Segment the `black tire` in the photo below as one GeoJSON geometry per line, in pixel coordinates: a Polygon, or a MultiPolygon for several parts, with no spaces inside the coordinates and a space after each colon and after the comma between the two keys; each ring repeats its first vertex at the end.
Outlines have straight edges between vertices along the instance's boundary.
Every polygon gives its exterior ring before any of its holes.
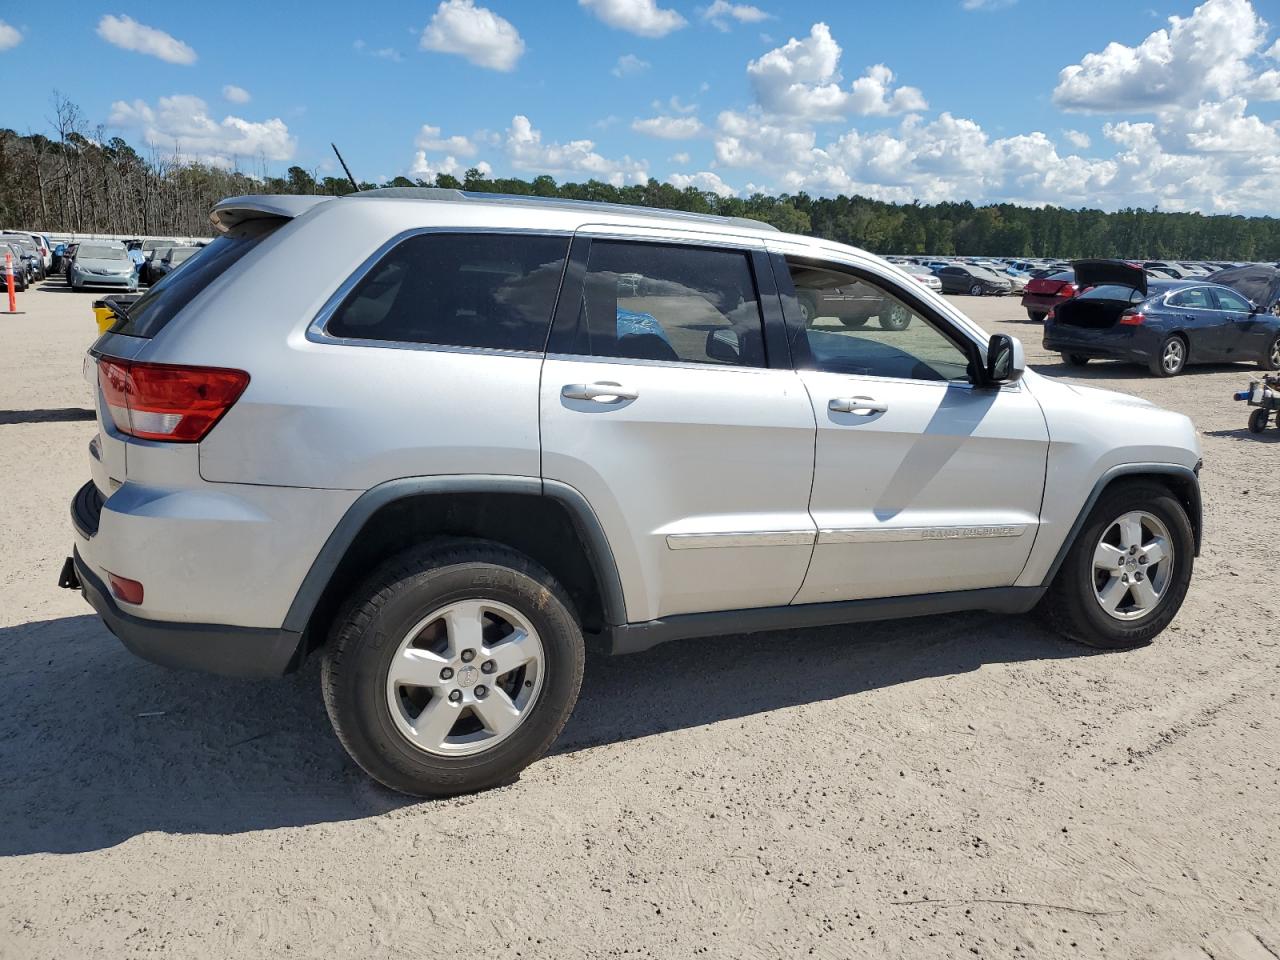
{"type": "Polygon", "coordinates": [[[1146,645],[1172,622],[1184,600],[1193,569],[1194,535],[1184,507],[1165,486],[1149,481],[1125,481],[1114,485],[1104,492],[1074,541],[1059,571],[1037,609],[1050,628],[1069,638],[1097,648],[1124,649],[1146,645]],[[1094,552],[1105,531],[1121,516],[1136,509],[1155,515],[1166,527],[1173,542],[1173,570],[1164,593],[1150,612],[1135,620],[1116,620],[1103,610],[1094,592],[1094,552]]]}
{"type": "Polygon", "coordinates": [[[854,329],[864,327],[867,323],[869,318],[865,317],[859,318],[847,317],[843,317],[839,320],[844,327],[854,329]]]}
{"type": "Polygon", "coordinates": [[[1260,359],[1260,365],[1263,370],[1272,371],[1280,369],[1280,334],[1277,334],[1269,343],[1267,348],[1260,359]]]}
{"type": "Polygon", "coordinates": [[[818,309],[817,298],[811,291],[800,291],[797,296],[801,312],[801,316],[806,325],[811,324],[818,315],[818,309]]]}
{"type": "Polygon", "coordinates": [[[912,316],[908,309],[898,304],[892,304],[886,314],[879,315],[878,323],[881,328],[887,331],[901,331],[907,329],[911,322],[912,316]]]}
{"type": "Polygon", "coordinates": [[[581,629],[567,593],[551,575],[527,557],[507,547],[484,541],[455,541],[409,549],[382,564],[353,593],[335,619],[322,665],[322,694],[336,734],[348,753],[368,774],[389,788],[414,796],[443,796],[478,791],[510,782],[550,747],[569,717],[578,696],[585,658],[581,629]],[[518,610],[538,632],[545,660],[541,689],[520,725],[492,748],[467,756],[443,756],[420,749],[398,730],[386,697],[387,672],[402,641],[417,621],[447,604],[464,599],[494,600],[518,610]]]}
{"type": "Polygon", "coordinates": [[[1155,376],[1164,377],[1170,377],[1179,375],[1185,370],[1189,349],[1186,339],[1179,335],[1175,334],[1165,338],[1149,365],[1150,372],[1155,376]],[[1174,366],[1165,364],[1164,359],[1166,352],[1175,341],[1181,345],[1181,360],[1174,366]]]}
{"type": "Polygon", "coordinates": [[[983,286],[979,283],[974,283],[967,289],[970,296],[981,296],[983,293],[983,286]]]}
{"type": "Polygon", "coordinates": [[[1089,363],[1090,358],[1081,354],[1075,353],[1064,353],[1062,356],[1063,361],[1067,366],[1076,367],[1084,367],[1089,363]]]}
{"type": "Polygon", "coordinates": [[[1032,322],[1043,322],[1047,316],[1047,312],[1027,309],[1028,319],[1032,322]]]}
{"type": "Polygon", "coordinates": [[[1268,411],[1264,409],[1255,409],[1251,414],[1248,421],[1248,427],[1249,431],[1256,434],[1260,434],[1265,430],[1269,420],[1268,411]]]}

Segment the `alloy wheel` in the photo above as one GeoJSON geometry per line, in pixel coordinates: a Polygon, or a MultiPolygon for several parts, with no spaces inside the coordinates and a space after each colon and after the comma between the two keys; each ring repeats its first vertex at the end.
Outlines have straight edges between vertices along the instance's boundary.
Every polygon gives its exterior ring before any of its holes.
{"type": "Polygon", "coordinates": [[[1171,337],[1166,343],[1162,351],[1161,362],[1164,369],[1167,373],[1173,374],[1180,371],[1185,361],[1185,347],[1182,340],[1177,337],[1171,337]]]}
{"type": "Polygon", "coordinates": [[[1270,348],[1269,355],[1270,365],[1271,369],[1280,369],[1280,337],[1277,337],[1272,343],[1270,348]]]}
{"type": "Polygon", "coordinates": [[[470,756],[490,749],[511,736],[531,713],[541,691],[545,672],[545,651],[537,632],[528,619],[512,606],[491,600],[469,599],[450,603],[419,620],[401,641],[387,672],[386,697],[392,720],[408,742],[427,753],[451,757],[470,756]]]}
{"type": "Polygon", "coordinates": [[[1175,559],[1172,538],[1164,522],[1147,511],[1129,511],[1107,526],[1095,547],[1092,572],[1095,598],[1104,611],[1114,619],[1125,621],[1141,619],[1153,611],[1164,596],[1172,579],[1175,559]]]}

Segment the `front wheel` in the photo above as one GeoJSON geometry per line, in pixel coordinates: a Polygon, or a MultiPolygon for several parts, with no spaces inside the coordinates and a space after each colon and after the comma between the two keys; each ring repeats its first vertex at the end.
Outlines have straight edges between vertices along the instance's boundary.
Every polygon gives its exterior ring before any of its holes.
{"type": "Polygon", "coordinates": [[[1260,361],[1260,366],[1265,370],[1271,371],[1280,370],[1280,334],[1278,334],[1272,340],[1263,355],[1260,361]]]}
{"type": "Polygon", "coordinates": [[[1051,626],[1068,637],[1098,648],[1119,649],[1146,645],[1171,622],[1183,602],[1192,574],[1194,537],[1184,506],[1163,486],[1148,482],[1125,482],[1106,491],[1088,517],[1039,607],[1051,626]]]}
{"type": "Polygon", "coordinates": [[[506,547],[481,541],[412,548],[384,563],[358,588],[337,618],[322,666],[323,697],[335,732],[350,755],[372,777],[394,790],[417,796],[438,796],[472,792],[507,783],[545,752],[563,728],[576,701],[584,667],[583,637],[566,592],[553,577],[530,559],[506,547]]]}
{"type": "Polygon", "coordinates": [[[839,320],[844,327],[854,329],[864,327],[868,321],[868,317],[843,317],[839,320]]]}
{"type": "Polygon", "coordinates": [[[1085,367],[1089,362],[1090,358],[1084,355],[1076,353],[1065,353],[1061,355],[1066,365],[1073,367],[1085,367]]]}
{"type": "Polygon", "coordinates": [[[983,292],[983,288],[981,284],[975,283],[970,286],[968,291],[971,296],[981,296],[983,292]]]}
{"type": "Polygon", "coordinates": [[[1264,409],[1256,409],[1251,414],[1248,421],[1248,428],[1251,433],[1260,434],[1266,429],[1269,420],[1268,411],[1264,409]]]}

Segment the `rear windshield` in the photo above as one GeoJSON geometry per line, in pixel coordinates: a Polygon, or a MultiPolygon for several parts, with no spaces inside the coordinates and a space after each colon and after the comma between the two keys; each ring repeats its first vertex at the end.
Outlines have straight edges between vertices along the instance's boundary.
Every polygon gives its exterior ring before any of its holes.
{"type": "Polygon", "coordinates": [[[181,270],[169,273],[149,289],[147,293],[126,308],[129,316],[118,321],[111,329],[111,333],[144,338],[154,337],[169,321],[219,276],[286,221],[273,219],[251,221],[229,234],[218,238],[202,249],[201,255],[181,270]]]}
{"type": "Polygon", "coordinates": [[[182,263],[199,251],[199,248],[175,248],[169,251],[168,257],[172,263],[182,263]]]}
{"type": "Polygon", "coordinates": [[[1127,302],[1140,302],[1144,296],[1137,290],[1130,287],[1118,285],[1101,285],[1090,289],[1079,295],[1078,299],[1094,299],[1127,302]]]}

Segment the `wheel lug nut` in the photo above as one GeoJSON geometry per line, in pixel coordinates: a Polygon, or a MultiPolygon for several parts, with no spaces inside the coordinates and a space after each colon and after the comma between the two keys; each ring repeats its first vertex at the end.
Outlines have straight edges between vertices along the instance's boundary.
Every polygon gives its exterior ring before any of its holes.
{"type": "Polygon", "coordinates": [[[486,674],[491,674],[496,670],[496,665],[494,661],[490,660],[483,663],[481,669],[486,674]]]}
{"type": "Polygon", "coordinates": [[[1130,555],[1133,555],[1137,553],[1137,547],[1135,546],[1131,546],[1128,551],[1130,555]]]}
{"type": "Polygon", "coordinates": [[[448,667],[441,668],[440,676],[441,680],[447,681],[453,677],[454,673],[453,669],[448,667]]]}
{"type": "Polygon", "coordinates": [[[456,703],[462,699],[462,692],[455,689],[449,693],[448,699],[452,702],[456,703]]]}
{"type": "Polygon", "coordinates": [[[1140,572],[1136,572],[1134,576],[1136,581],[1141,581],[1144,579],[1144,575],[1140,572]]]}
{"type": "Polygon", "coordinates": [[[479,685],[475,687],[474,694],[478,700],[487,697],[487,688],[483,685],[479,685]]]}
{"type": "Polygon", "coordinates": [[[475,657],[475,651],[470,649],[462,651],[461,658],[462,661],[468,663],[472,661],[475,657]]]}
{"type": "Polygon", "coordinates": [[[1148,558],[1144,555],[1139,557],[1139,564],[1145,564],[1148,562],[1148,558]]]}

